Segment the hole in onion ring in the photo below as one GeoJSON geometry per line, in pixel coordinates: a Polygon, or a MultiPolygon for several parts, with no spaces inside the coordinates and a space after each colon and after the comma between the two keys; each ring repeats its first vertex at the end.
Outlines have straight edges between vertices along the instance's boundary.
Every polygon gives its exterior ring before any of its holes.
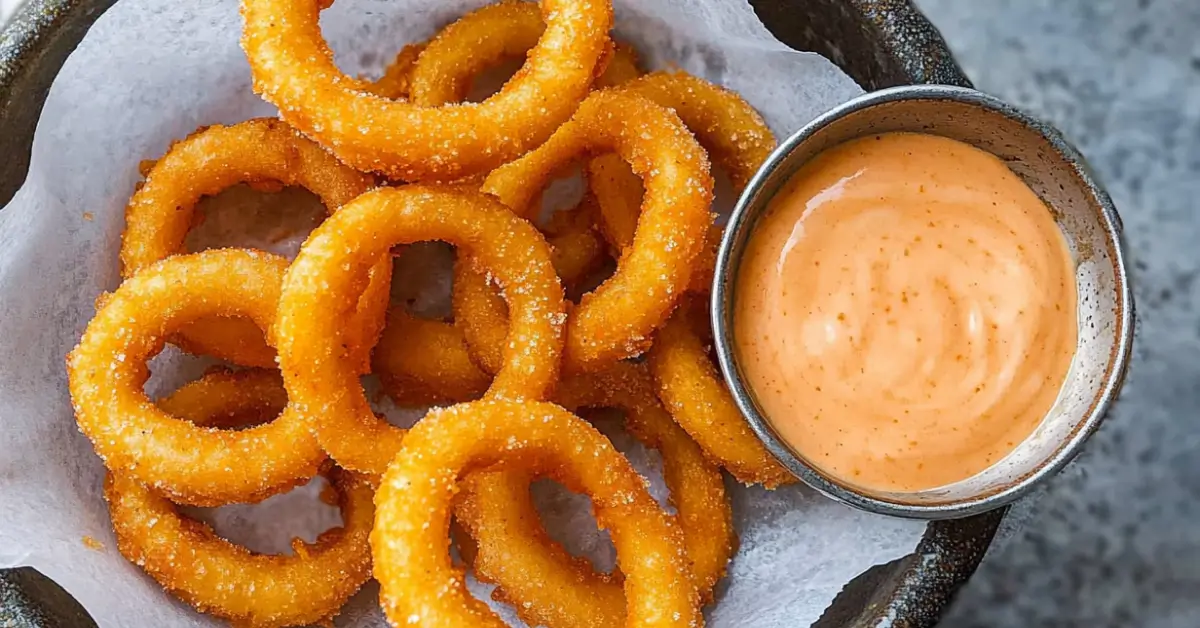
{"type": "Polygon", "coordinates": [[[310,544],[315,542],[318,535],[331,528],[342,526],[343,521],[339,509],[322,498],[322,493],[332,490],[327,480],[319,475],[307,484],[285,493],[273,496],[257,504],[241,504],[210,508],[180,507],[180,512],[189,517],[209,524],[219,536],[235,544],[243,546],[257,553],[280,555],[293,555],[292,540],[297,537],[310,544]]]}
{"type": "Polygon", "coordinates": [[[735,187],[729,175],[725,169],[715,165],[711,170],[714,181],[714,199],[711,210],[717,217],[715,223],[724,226],[728,220],[740,194],[739,190],[735,187]]]}
{"type": "Polygon", "coordinates": [[[498,92],[516,73],[525,62],[525,56],[505,59],[473,78],[471,85],[464,102],[481,102],[498,92]]]}
{"type": "Polygon", "coordinates": [[[616,566],[616,552],[607,531],[598,529],[593,513],[591,499],[584,495],[572,492],[550,479],[539,479],[529,486],[533,501],[549,537],[563,546],[571,555],[587,559],[597,573],[611,574],[616,566]]]}
{"type": "Polygon", "coordinates": [[[540,226],[544,226],[555,213],[577,207],[583,199],[585,187],[582,172],[581,164],[577,162],[556,175],[546,187],[542,194],[540,201],[540,209],[536,212],[531,211],[531,215],[537,215],[536,223],[540,226]]]}
{"type": "Polygon", "coordinates": [[[370,3],[363,0],[339,0],[332,2],[327,0],[319,4],[329,6],[321,9],[319,19],[320,33],[332,52],[334,65],[349,77],[359,77],[369,81],[378,80],[403,50],[405,41],[396,37],[397,32],[411,33],[413,42],[425,42],[446,26],[461,17],[461,10],[450,10],[434,6],[423,11],[422,19],[415,21],[406,12],[370,10],[370,3]]]}
{"type": "Polygon", "coordinates": [[[317,196],[304,188],[293,186],[271,189],[273,186],[238,184],[212,196],[205,196],[196,206],[196,225],[185,238],[185,251],[193,252],[222,247],[247,247],[260,249],[293,258],[306,237],[327,215],[328,211],[317,196]]]}
{"type": "Polygon", "coordinates": [[[412,244],[401,248],[394,261],[391,297],[393,308],[401,304],[411,314],[417,317],[436,320],[447,320],[451,315],[450,304],[454,264],[456,257],[453,245],[438,241],[427,241],[412,244]]]}
{"type": "Polygon", "coordinates": [[[405,404],[397,401],[387,394],[386,389],[381,383],[378,374],[363,375],[360,380],[365,395],[371,408],[377,415],[382,417],[391,425],[405,429],[409,429],[427,413],[433,406],[422,404],[405,404]]]}
{"type": "Polygon", "coordinates": [[[169,395],[188,383],[199,379],[209,370],[216,367],[229,367],[229,363],[207,356],[199,356],[187,353],[171,345],[166,345],[162,351],[149,360],[147,364],[150,374],[143,389],[149,398],[158,399],[169,395]]]}
{"type": "Polygon", "coordinates": [[[566,294],[566,298],[574,304],[578,304],[583,295],[593,291],[610,278],[616,272],[616,261],[610,256],[604,256],[600,266],[594,271],[586,275],[574,285],[564,287],[566,294]]]}
{"type": "MultiPolygon", "coordinates": [[[[552,480],[538,479],[530,487],[533,500],[548,535],[573,555],[587,559],[598,573],[612,573],[616,565],[616,553],[608,532],[599,529],[592,513],[592,502],[587,496],[572,492],[552,480]]],[[[596,409],[581,409],[580,413],[613,443],[617,450],[623,453],[636,470],[648,480],[648,491],[668,514],[676,514],[668,499],[669,494],[662,472],[663,465],[661,454],[656,450],[648,448],[630,434],[624,427],[626,421],[622,412],[614,409],[600,408],[596,409]]]]}

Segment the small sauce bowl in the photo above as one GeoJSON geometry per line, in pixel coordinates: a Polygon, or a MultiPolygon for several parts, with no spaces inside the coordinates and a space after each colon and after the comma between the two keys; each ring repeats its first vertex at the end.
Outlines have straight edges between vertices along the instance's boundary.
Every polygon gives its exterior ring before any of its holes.
{"type": "Polygon", "coordinates": [[[785,140],[753,178],[734,209],[717,257],[711,312],[717,358],[739,408],[768,450],[789,470],[817,491],[853,506],[878,514],[923,519],[961,518],[1000,507],[1023,496],[1077,455],[1088,437],[1098,427],[1123,384],[1131,354],[1134,332],[1134,305],[1125,264],[1120,219],[1108,195],[1095,182],[1081,155],[1053,128],[986,94],[952,86],[919,85],[893,88],[867,94],[827,112],[785,140]],[[773,196],[807,162],[826,149],[855,138],[891,132],[912,132],[941,136],[961,141],[996,155],[1045,202],[1067,240],[1076,267],[1078,322],[1078,348],[1058,399],[1037,429],[1008,455],[972,477],[942,487],[912,492],[873,492],[846,484],[803,458],[780,437],[762,410],[740,369],[733,322],[739,265],[750,237],[773,196]]]}

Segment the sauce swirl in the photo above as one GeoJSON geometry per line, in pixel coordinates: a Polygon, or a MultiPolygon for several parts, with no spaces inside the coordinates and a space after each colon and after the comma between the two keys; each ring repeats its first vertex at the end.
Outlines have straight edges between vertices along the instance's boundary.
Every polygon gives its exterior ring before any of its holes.
{"type": "Polygon", "coordinates": [[[913,491],[939,487],[972,476],[1004,457],[1035,430],[1056,401],[1077,347],[1076,275],[1068,246],[1048,207],[996,156],[956,140],[923,134],[891,133],[852,140],[822,153],[798,171],[771,202],[749,241],[739,271],[733,317],[735,348],[748,385],[775,431],[810,463],[845,483],[878,491],[913,491]]]}

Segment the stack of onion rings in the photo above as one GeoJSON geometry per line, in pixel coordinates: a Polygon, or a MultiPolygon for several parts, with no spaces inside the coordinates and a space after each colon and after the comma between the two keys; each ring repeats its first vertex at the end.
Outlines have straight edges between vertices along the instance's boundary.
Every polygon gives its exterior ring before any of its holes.
{"type": "Polygon", "coordinates": [[[124,282],[108,299],[89,324],[79,344],[68,357],[69,386],[78,424],[110,470],[148,485],[177,503],[204,506],[257,501],[308,481],[327,458],[293,403],[269,423],[244,431],[231,431],[198,427],[162,411],[142,391],[148,377],[147,360],[161,350],[166,337],[186,323],[208,317],[245,316],[263,330],[273,326],[287,260],[274,255],[240,250],[213,250],[191,255],[172,257],[151,266],[124,282]]]}
{"type": "MultiPolygon", "coordinates": [[[[713,184],[705,154],[675,114],[643,98],[629,93],[602,91],[587,97],[575,116],[538,149],[490,174],[483,188],[519,213],[525,212],[554,173],[586,153],[616,150],[644,179],[647,192],[635,244],[619,262],[615,275],[583,298],[572,313],[568,325],[565,366],[568,371],[597,371],[619,360],[642,353],[648,348],[650,335],[670,316],[691,275],[693,262],[702,249],[709,224],[713,184]]],[[[495,355],[495,340],[504,332],[503,317],[486,316],[496,309],[471,296],[486,293],[485,279],[470,276],[468,264],[458,264],[455,280],[455,316],[473,352],[495,355]]]]}
{"type": "Polygon", "coordinates": [[[552,389],[558,377],[564,310],[562,289],[551,265],[549,250],[537,229],[486,195],[461,188],[412,186],[372,190],[347,205],[316,229],[302,248],[285,276],[274,333],[286,388],[323,447],[342,467],[374,475],[381,474],[399,448],[404,431],[374,416],[350,363],[342,337],[340,320],[360,298],[364,270],[394,245],[440,239],[455,245],[477,263],[476,271],[492,273],[502,285],[514,288],[506,293],[515,315],[503,364],[487,392],[491,397],[542,398],[552,389]]]}
{"type": "Polygon", "coordinates": [[[432,411],[410,431],[401,450],[384,475],[376,497],[377,513],[371,540],[376,578],[381,586],[381,603],[393,626],[434,622],[444,625],[503,626],[503,622],[465,589],[463,572],[450,563],[448,536],[456,484],[473,471],[495,466],[547,476],[592,498],[597,522],[611,534],[623,572],[629,626],[695,626],[703,622],[680,531],[647,492],[643,480],[608,440],[587,423],[551,404],[492,399],[432,411]]]}
{"type": "MultiPolygon", "coordinates": [[[[510,1],[481,8],[443,29],[430,42],[406,46],[369,90],[388,98],[409,98],[423,106],[438,106],[465,101],[473,81],[482,73],[507,59],[527,57],[546,29],[536,3],[510,1]]],[[[447,322],[418,319],[399,308],[389,315],[389,331],[381,340],[374,353],[375,368],[395,402],[415,406],[476,399],[489,380],[459,354],[446,351],[461,342],[461,335],[447,322]]],[[[577,208],[555,213],[543,230],[551,247],[553,266],[567,289],[577,286],[602,265],[604,243],[596,229],[598,217],[595,199],[588,193],[577,208]]],[[[642,76],[633,47],[618,43],[602,75],[595,82],[595,87],[610,87],[642,76]]],[[[480,364],[492,375],[500,368],[500,351],[480,357],[480,364]]],[[[493,346],[500,347],[504,340],[502,328],[493,346]]],[[[504,307],[499,298],[492,305],[504,307]]]]}
{"type": "MultiPolygon", "coordinates": [[[[331,619],[345,603],[371,576],[368,537],[374,520],[373,491],[365,480],[335,468],[325,474],[337,496],[343,522],[340,528],[325,532],[312,545],[293,540],[294,556],[258,555],[218,537],[209,526],[181,515],[173,505],[126,475],[110,474],[104,485],[120,554],[143,569],[170,592],[198,609],[246,626],[289,626],[322,623],[331,619]]],[[[213,372],[159,401],[160,408],[200,427],[229,427],[271,420],[287,401],[277,373],[266,371],[245,371],[237,373],[213,372]]]]}
{"type": "MultiPolygon", "coordinates": [[[[612,23],[612,6],[608,0],[543,0],[540,6],[546,22],[545,30],[523,68],[500,92],[482,103],[427,108],[407,101],[388,100],[368,91],[367,83],[346,76],[335,66],[332,53],[320,33],[319,12],[327,3],[323,0],[242,0],[244,26],[242,44],[250,62],[256,90],[279,108],[281,117],[334,152],[344,162],[360,170],[380,172],[393,179],[408,181],[434,180],[449,181],[490,170],[546,140],[575,110],[601,68],[612,46],[608,33],[612,23]]],[[[428,79],[415,75],[409,91],[418,92],[428,79]]]]}
{"type": "MultiPolygon", "coordinates": [[[[464,102],[474,80],[486,71],[507,59],[525,58],[533,51],[546,29],[537,5],[530,2],[504,1],[470,13],[442,30],[426,45],[405,47],[377,84],[395,85],[388,91],[397,96],[407,94],[418,106],[435,107],[464,102]]],[[[587,197],[575,210],[557,213],[545,230],[554,255],[555,268],[565,285],[573,286],[602,263],[601,240],[593,228],[596,223],[594,199],[587,197]]],[[[627,45],[617,45],[602,74],[594,81],[597,87],[615,86],[641,76],[635,50],[627,45]]]]}
{"type": "MultiPolygon", "coordinates": [[[[217,193],[237,183],[301,186],[316,194],[331,212],[374,186],[371,178],[339,163],[337,159],[278,119],[256,119],[229,126],[209,126],[176,143],[147,171],[145,182],[130,200],[126,210],[126,228],[122,238],[121,257],[123,274],[126,278],[171,255],[183,252],[185,236],[195,223],[195,206],[201,197],[217,193]]],[[[252,323],[243,319],[209,319],[197,320],[180,329],[170,340],[191,352],[218,357],[240,365],[273,368],[276,354],[265,342],[261,331],[252,323]]],[[[370,286],[358,304],[347,341],[354,347],[358,372],[369,371],[369,353],[382,328],[391,278],[390,259],[384,259],[370,269],[370,286]]]]}
{"type": "Polygon", "coordinates": [[[98,314],[68,359],[70,390],[80,425],[111,472],[105,488],[120,550],[178,598],[239,625],[278,626],[328,621],[374,571],[390,623],[498,625],[483,603],[470,597],[448,555],[452,513],[465,532],[463,555],[527,623],[562,628],[598,625],[696,626],[738,543],[719,465],[742,481],[773,487],[793,480],[749,432],[707,354],[703,305],[721,229],[713,225],[711,159],[741,189],[774,146],[760,116],[736,94],[676,70],[642,76],[633,49],[612,43],[610,0],[500,1],[455,20],[427,42],[407,44],[378,81],[349,78],[336,69],[317,22],[332,0],[243,0],[244,44],[257,90],[279,107],[281,118],[201,129],[145,168],[146,181],[129,203],[121,256],[125,283],[97,301],[98,314]],[[244,249],[181,255],[198,200],[237,183],[271,189],[297,184],[317,193],[331,214],[304,243],[295,261],[244,249]],[[295,557],[254,555],[177,512],[175,504],[209,506],[257,501],[307,481],[324,472],[338,491],[345,525],[295,549],[295,557]],[[543,474],[593,498],[598,523],[612,533],[621,570],[603,575],[550,539],[531,501],[529,483],[543,474]],[[437,239],[458,247],[451,322],[419,319],[390,300],[391,258],[397,246],[437,239]],[[573,410],[596,407],[624,409],[629,433],[662,454],[664,478],[677,516],[666,515],[626,460],[573,410]],[[217,369],[155,404],[142,392],[151,358],[168,342],[254,369],[217,369]],[[359,378],[370,371],[402,405],[459,404],[432,411],[409,432],[392,426],[370,408],[359,378]],[[579,205],[535,226],[543,188],[576,159],[584,161],[585,195],[579,205]],[[479,74],[512,57],[525,64],[499,92],[480,103],[463,102],[479,74]],[[617,261],[615,273],[572,307],[562,295],[594,284],[607,255],[617,261]]]}

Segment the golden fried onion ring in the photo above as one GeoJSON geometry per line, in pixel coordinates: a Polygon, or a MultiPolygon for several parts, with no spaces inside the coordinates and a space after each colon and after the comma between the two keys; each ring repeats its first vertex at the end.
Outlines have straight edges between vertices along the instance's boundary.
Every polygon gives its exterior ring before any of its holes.
{"type": "Polygon", "coordinates": [[[348,600],[371,576],[369,536],[374,520],[373,490],[366,480],[335,468],[328,476],[342,514],[342,525],[322,533],[312,545],[295,538],[292,543],[294,556],[258,554],[220,538],[208,525],[181,515],[173,504],[126,476],[109,473],[104,489],[120,554],[146,572],[167,591],[202,612],[224,618],[239,626],[276,627],[318,624],[331,620],[348,600]]]}
{"type": "Polygon", "coordinates": [[[703,622],[679,530],[648,493],[643,480],[609,441],[589,424],[553,404],[492,399],[432,411],[411,430],[394,462],[389,466],[376,497],[377,515],[371,538],[376,578],[381,584],[381,604],[394,626],[432,622],[442,625],[503,626],[503,622],[465,588],[463,571],[453,566],[448,553],[452,498],[459,480],[474,471],[498,465],[548,477],[592,498],[597,522],[610,532],[625,578],[628,626],[697,626],[703,622]]]}
{"type": "MultiPolygon", "coordinates": [[[[120,256],[124,278],[129,277],[163,258],[184,252],[184,239],[196,221],[195,205],[203,196],[212,195],[238,183],[302,186],[318,196],[331,213],[374,185],[372,179],[338,162],[332,155],[278,119],[262,118],[229,126],[211,125],[174,144],[149,170],[144,183],[128,203],[120,256]]],[[[244,366],[275,368],[275,353],[264,340],[262,331],[251,322],[243,319],[201,319],[184,326],[170,340],[192,353],[210,355],[244,366]]],[[[390,258],[371,268],[371,287],[360,301],[350,329],[349,341],[355,348],[359,372],[368,372],[369,351],[382,329],[391,278],[390,258]]]]}
{"type": "MultiPolygon", "coordinates": [[[[596,573],[587,561],[570,555],[545,532],[529,494],[529,476],[518,472],[474,473],[465,481],[455,516],[477,545],[473,566],[479,579],[498,585],[492,596],[511,605],[526,624],[556,628],[622,625],[625,615],[625,602],[620,579],[596,573]]],[[[616,408],[625,411],[627,430],[646,446],[662,453],[664,477],[683,532],[686,551],[701,599],[710,601],[715,583],[723,576],[736,544],[730,505],[719,469],[706,459],[694,441],[672,421],[655,396],[653,383],[643,366],[621,361],[600,374],[579,374],[561,381],[555,400],[570,412],[582,408],[616,408]]]]}
{"type": "Polygon", "coordinates": [[[167,414],[148,398],[142,389],[149,375],[146,362],[161,350],[166,337],[187,322],[207,317],[246,316],[262,329],[269,329],[275,320],[281,282],[288,261],[275,255],[245,250],[225,249],[168,258],[127,279],[108,299],[89,324],[78,346],[68,356],[69,387],[79,426],[110,470],[148,485],[177,503],[204,506],[241,502],[255,502],[308,481],[327,458],[293,403],[277,419],[240,432],[198,427],[167,414]]]}
{"type": "MultiPolygon", "coordinates": [[[[702,249],[709,224],[713,183],[704,152],[674,113],[642,97],[628,93],[601,91],[588,96],[575,116],[538,149],[490,174],[483,188],[519,213],[526,212],[549,179],[578,156],[613,150],[629,162],[644,181],[647,190],[634,246],[620,259],[616,273],[592,293],[585,295],[569,317],[564,367],[569,371],[597,371],[623,358],[638,355],[649,347],[649,337],[671,314],[691,275],[693,264],[702,249]]],[[[493,329],[499,321],[476,315],[487,307],[457,293],[454,300],[456,323],[460,325],[471,349],[479,353],[495,353],[496,346],[484,344],[500,335],[493,329]]],[[[456,272],[456,289],[473,280],[464,272],[456,272]]],[[[465,271],[466,265],[458,264],[457,271],[465,271]]]]}
{"type": "MultiPolygon", "coordinates": [[[[600,216],[599,229],[618,258],[633,245],[641,204],[644,197],[641,181],[618,155],[609,154],[594,158],[588,162],[586,179],[600,216]]],[[[694,268],[687,291],[698,294],[706,294],[710,291],[715,269],[716,254],[725,228],[713,223],[709,228],[704,247],[694,264],[694,268]]]]}
{"type": "Polygon", "coordinates": [[[648,355],[647,361],[658,387],[658,396],[678,424],[691,435],[709,457],[727,470],[739,481],[746,484],[759,484],[772,488],[795,482],[796,478],[777,462],[754,434],[739,411],[724,381],[713,365],[700,334],[709,327],[703,308],[685,302],[660,331],[648,355]]]}
{"type": "Polygon", "coordinates": [[[682,71],[657,71],[619,86],[615,90],[638,94],[674,111],[708,152],[713,164],[725,170],[737,190],[743,189],[775,147],[775,138],[759,114],[738,94],[682,71]]]}
{"type": "MultiPolygon", "coordinates": [[[[608,0],[543,0],[540,5],[547,27],[522,69],[495,95],[483,102],[428,108],[405,101],[388,100],[370,92],[366,82],[345,76],[334,64],[332,53],[320,33],[319,14],[323,0],[242,0],[244,24],[242,44],[251,66],[255,90],[280,109],[281,117],[334,152],[344,162],[360,170],[380,172],[394,179],[407,181],[430,180],[448,181],[490,170],[543,142],[559,124],[569,118],[585,95],[611,48],[612,6],[608,0]]],[[[471,28],[472,13],[442,32],[446,37],[457,28],[471,28]]],[[[428,79],[423,74],[413,77],[412,91],[417,92],[428,79]]],[[[518,6],[510,1],[497,6],[518,6]]],[[[481,11],[500,11],[489,6],[481,11]]]]}
{"type": "MultiPolygon", "coordinates": [[[[267,556],[256,554],[217,537],[208,525],[183,517],[173,505],[126,476],[109,474],[104,485],[120,553],[158,581],[166,590],[203,612],[212,614],[245,626],[288,626],[321,623],[330,619],[370,576],[370,554],[368,539],[374,516],[373,491],[365,481],[336,468],[326,474],[336,495],[344,524],[324,533],[312,545],[293,540],[294,556],[267,556]]],[[[276,416],[288,402],[278,372],[254,369],[235,372],[213,371],[157,402],[163,410],[201,427],[230,427],[259,424],[276,416]]]]}
{"type": "Polygon", "coordinates": [[[537,46],[547,28],[537,2],[506,0],[485,6],[464,16],[441,30],[428,44],[414,65],[410,82],[410,95],[413,102],[421,106],[434,107],[465,101],[474,79],[485,71],[507,59],[526,58],[537,46]]]}
{"type": "MultiPolygon", "coordinates": [[[[682,306],[660,331],[650,351],[648,363],[658,385],[658,395],[677,422],[696,440],[710,458],[719,463],[742,483],[760,483],[770,488],[796,481],[794,477],[775,461],[745,423],[724,382],[711,363],[700,335],[708,332],[707,316],[701,311],[689,311],[690,306],[682,306]]],[[[739,193],[774,148],[774,138],[759,115],[739,95],[682,72],[654,72],[617,89],[634,91],[676,111],[711,155],[715,163],[726,170],[739,193]]],[[[619,252],[633,245],[642,193],[639,182],[626,163],[612,155],[595,158],[588,165],[588,183],[601,211],[601,232],[619,252]]],[[[714,225],[708,235],[705,248],[696,262],[688,290],[696,295],[707,295],[711,287],[715,257],[723,229],[714,225]]]]}
{"type": "Polygon", "coordinates": [[[562,289],[552,268],[549,250],[537,229],[488,196],[468,189],[412,185],[400,188],[384,188],[369,192],[347,205],[319,226],[301,249],[285,278],[274,332],[286,388],[324,448],[344,468],[371,474],[381,474],[400,446],[404,431],[374,416],[341,342],[343,317],[363,290],[359,280],[370,263],[395,245],[438,239],[455,245],[477,263],[476,271],[490,273],[505,287],[514,317],[504,355],[505,363],[488,390],[489,396],[515,398],[543,398],[557,382],[565,315],[562,289]]]}
{"type": "MultiPolygon", "coordinates": [[[[405,85],[414,103],[429,107],[465,102],[474,80],[485,71],[507,59],[524,58],[533,50],[546,29],[541,12],[535,3],[509,1],[483,7],[445,28],[413,59],[413,47],[405,47],[381,81],[398,82],[397,76],[407,62],[411,67],[411,77],[405,85]]],[[[580,206],[573,210],[556,213],[544,230],[551,245],[556,270],[565,285],[574,285],[602,263],[601,240],[593,228],[597,218],[593,199],[586,197],[580,206]]],[[[635,51],[627,45],[618,45],[596,84],[600,86],[615,85],[639,77],[635,51]]]]}
{"type": "MultiPolygon", "coordinates": [[[[422,50],[412,64],[408,92],[416,104],[432,107],[465,101],[476,77],[508,59],[525,58],[534,50],[547,28],[537,4],[532,2],[503,1],[479,9],[445,28],[422,50]]],[[[607,64],[595,83],[596,88],[610,87],[640,76],[636,53],[630,45],[618,44],[606,60],[607,64]]],[[[397,58],[385,76],[398,74],[403,66],[406,48],[397,58]]]]}
{"type": "MultiPolygon", "coordinates": [[[[736,192],[740,193],[775,147],[775,138],[759,114],[740,95],[682,71],[659,71],[622,84],[618,90],[636,93],[675,111],[708,153],[714,164],[728,174],[736,192]]],[[[600,213],[600,227],[609,242],[619,253],[632,245],[642,200],[642,187],[629,166],[615,155],[596,157],[588,163],[587,176],[590,189],[596,198],[600,213]]],[[[711,286],[717,248],[723,229],[714,225],[710,229],[703,252],[697,261],[690,288],[692,292],[707,293],[711,286]]]]}

